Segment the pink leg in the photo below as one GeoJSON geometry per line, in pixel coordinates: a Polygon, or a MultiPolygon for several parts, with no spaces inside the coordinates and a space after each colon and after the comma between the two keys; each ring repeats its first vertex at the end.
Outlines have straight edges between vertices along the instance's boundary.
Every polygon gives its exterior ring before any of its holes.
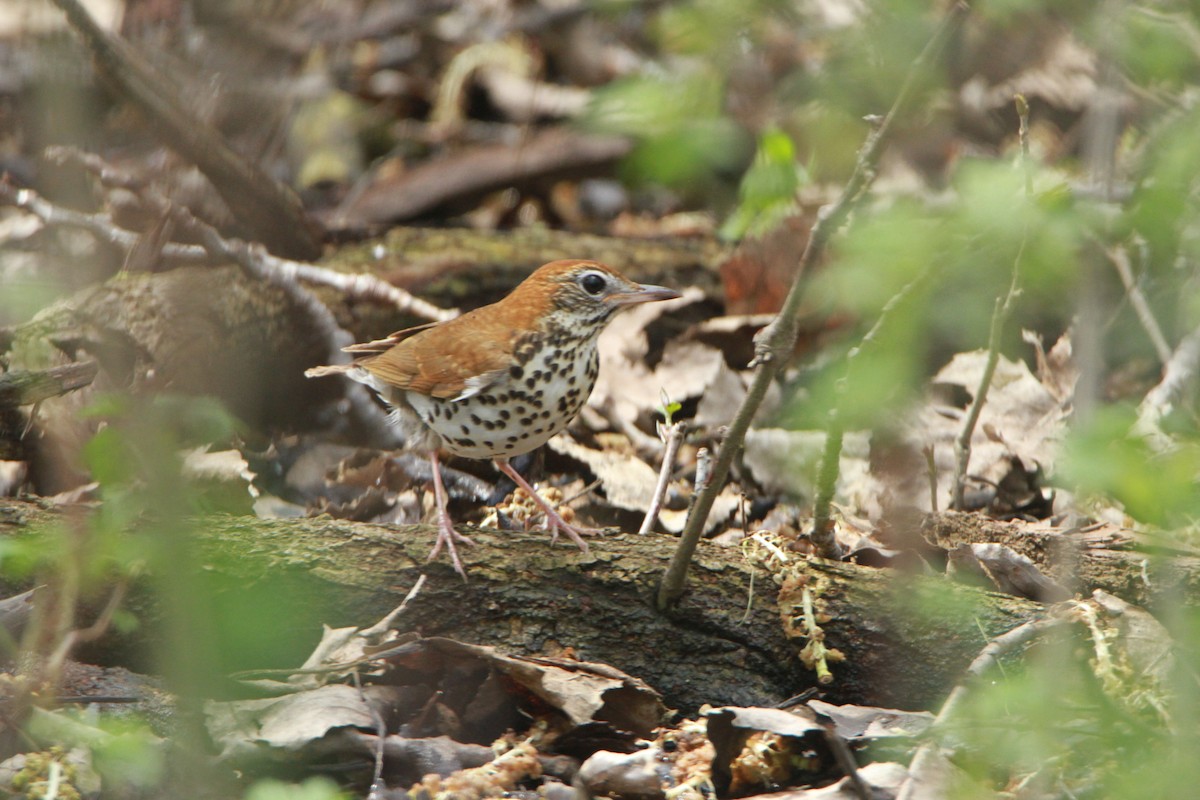
{"type": "Polygon", "coordinates": [[[555,509],[537,493],[535,489],[513,468],[505,458],[494,458],[496,466],[530,496],[541,509],[546,516],[546,529],[552,533],[552,544],[560,531],[570,539],[586,554],[589,550],[587,544],[580,535],[591,530],[584,528],[578,528],[567,523],[555,509]]]}
{"type": "Polygon", "coordinates": [[[456,543],[474,544],[469,538],[457,532],[453,526],[448,510],[448,497],[441,477],[439,459],[436,452],[430,452],[429,458],[432,469],[436,503],[438,515],[438,525],[439,531],[436,543],[429,555],[427,561],[433,561],[445,544],[455,570],[466,580],[466,574],[457,552],[456,543]]]}

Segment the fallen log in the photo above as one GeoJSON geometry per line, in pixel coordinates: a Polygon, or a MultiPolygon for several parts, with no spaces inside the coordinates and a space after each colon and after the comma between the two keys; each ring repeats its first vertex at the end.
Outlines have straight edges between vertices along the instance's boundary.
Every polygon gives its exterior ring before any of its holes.
{"type": "MultiPolygon", "coordinates": [[[[1031,618],[1041,607],[1025,600],[956,585],[944,580],[821,560],[799,561],[788,568],[784,604],[773,576],[746,563],[739,550],[702,542],[686,595],[672,613],[662,616],[652,609],[655,589],[675,539],[669,536],[620,534],[595,538],[587,555],[561,544],[552,548],[542,532],[468,531],[477,544],[462,553],[470,580],[464,583],[444,560],[425,563],[435,532],[428,526],[390,527],[322,519],[275,520],[215,515],[196,520],[190,534],[191,561],[206,590],[194,601],[211,610],[209,625],[217,640],[201,644],[220,654],[220,670],[296,666],[318,639],[321,626],[369,625],[396,606],[423,572],[428,582],[398,621],[399,628],[493,646],[518,654],[574,652],[584,659],[609,663],[660,690],[669,706],[692,713],[702,705],[775,705],[818,684],[815,675],[798,657],[807,640],[797,634],[794,588],[801,583],[808,589],[827,644],[845,657],[831,664],[834,681],[821,687],[827,700],[915,708],[935,708],[986,640],[1031,618]]],[[[132,595],[128,605],[144,624],[87,656],[109,663],[152,652],[163,644],[163,606],[149,577],[132,595]]],[[[0,500],[0,536],[17,536],[53,523],[59,514],[29,503],[0,500]]]]}

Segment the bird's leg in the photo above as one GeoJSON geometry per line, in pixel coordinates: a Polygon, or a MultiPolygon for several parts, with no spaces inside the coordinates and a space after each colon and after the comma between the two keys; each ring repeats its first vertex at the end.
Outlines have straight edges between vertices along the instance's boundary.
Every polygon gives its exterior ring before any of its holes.
{"type": "Polygon", "coordinates": [[[456,542],[473,544],[472,540],[456,531],[451,520],[448,509],[448,497],[441,478],[439,459],[436,451],[430,451],[429,458],[432,470],[438,518],[438,538],[426,561],[431,561],[438,555],[444,543],[448,551],[455,570],[466,580],[466,574],[457,552],[456,542]]]}
{"type": "Polygon", "coordinates": [[[582,539],[582,534],[593,532],[589,529],[576,527],[566,522],[550,503],[540,496],[530,483],[513,468],[506,458],[495,458],[494,462],[498,468],[530,496],[543,512],[546,518],[546,529],[552,533],[552,543],[560,531],[570,539],[585,553],[589,550],[587,543],[582,539]]]}

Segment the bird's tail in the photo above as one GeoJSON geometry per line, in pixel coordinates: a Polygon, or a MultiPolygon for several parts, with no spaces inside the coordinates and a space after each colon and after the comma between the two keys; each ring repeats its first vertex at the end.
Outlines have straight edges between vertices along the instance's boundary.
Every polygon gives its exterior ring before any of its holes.
{"type": "Polygon", "coordinates": [[[319,366],[310,368],[305,371],[305,376],[311,378],[340,374],[346,374],[355,369],[355,365],[351,364],[345,364],[341,365],[335,365],[319,366]]]}

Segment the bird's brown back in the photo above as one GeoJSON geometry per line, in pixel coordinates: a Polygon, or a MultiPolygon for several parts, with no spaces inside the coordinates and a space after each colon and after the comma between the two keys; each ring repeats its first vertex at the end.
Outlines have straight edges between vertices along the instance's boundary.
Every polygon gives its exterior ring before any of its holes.
{"type": "Polygon", "coordinates": [[[481,307],[449,321],[424,325],[397,332],[384,339],[347,348],[348,352],[371,354],[357,363],[377,378],[394,387],[439,398],[453,398],[469,389],[472,383],[485,383],[494,376],[502,375],[511,365],[518,340],[537,321],[543,319],[564,279],[582,266],[608,270],[598,263],[584,260],[561,260],[546,264],[533,273],[510,294],[498,302],[481,307]]]}

